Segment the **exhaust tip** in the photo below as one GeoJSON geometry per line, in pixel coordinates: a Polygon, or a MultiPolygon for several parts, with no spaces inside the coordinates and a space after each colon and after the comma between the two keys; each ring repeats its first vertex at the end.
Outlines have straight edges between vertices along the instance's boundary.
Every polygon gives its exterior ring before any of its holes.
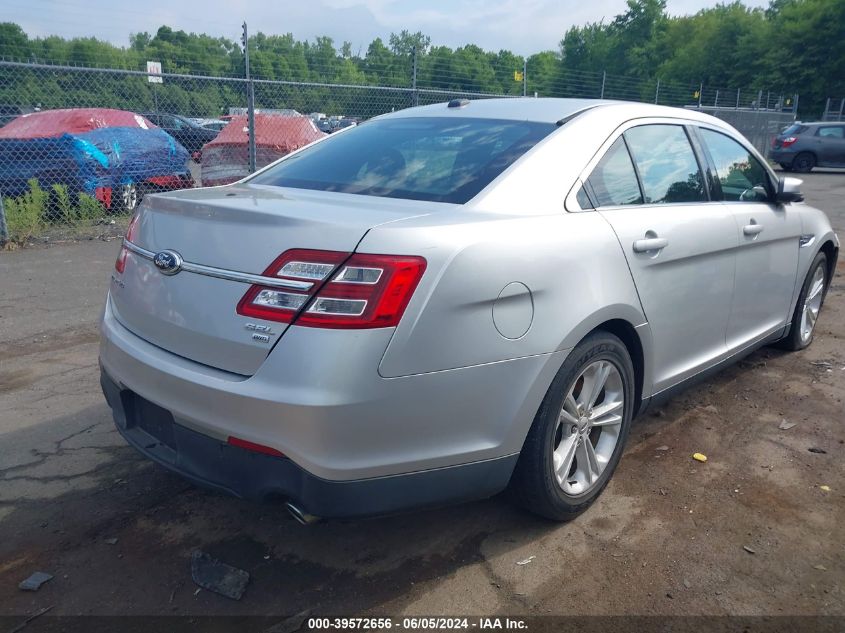
{"type": "Polygon", "coordinates": [[[292,502],[286,502],[285,507],[293,518],[302,525],[312,525],[321,521],[321,517],[309,514],[304,511],[292,502]]]}

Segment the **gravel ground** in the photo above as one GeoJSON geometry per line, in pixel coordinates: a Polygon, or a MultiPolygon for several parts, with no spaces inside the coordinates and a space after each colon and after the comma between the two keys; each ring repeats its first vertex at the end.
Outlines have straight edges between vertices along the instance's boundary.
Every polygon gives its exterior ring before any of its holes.
{"type": "MultiPolygon", "coordinates": [[[[0,615],[26,615],[52,605],[51,614],[171,614],[290,615],[309,609],[312,615],[402,614],[735,615],[786,614],[845,615],[845,427],[845,287],[842,260],[820,320],[814,345],[793,355],[767,347],[635,422],[623,460],[606,492],[591,510],[569,525],[550,524],[521,512],[502,497],[456,507],[387,518],[299,526],[280,507],[256,505],[198,489],[138,456],[116,433],[98,386],[96,324],[118,242],[96,240],[0,253],[0,615]],[[197,588],[190,576],[190,553],[197,547],[252,574],[245,595],[237,602],[197,588]],[[55,576],[36,593],[19,591],[17,584],[38,569],[55,576]],[[709,456],[706,465],[690,459],[699,450],[709,456]],[[778,428],[784,419],[796,425],[786,431],[778,428]]],[[[845,173],[831,171],[805,176],[808,202],[827,210],[841,235],[845,226],[845,173]]]]}

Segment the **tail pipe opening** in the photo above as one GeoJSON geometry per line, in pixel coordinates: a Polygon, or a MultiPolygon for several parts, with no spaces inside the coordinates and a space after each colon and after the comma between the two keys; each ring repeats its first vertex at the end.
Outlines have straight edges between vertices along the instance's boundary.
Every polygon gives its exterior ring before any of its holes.
{"type": "Polygon", "coordinates": [[[322,518],[305,512],[298,506],[292,502],[289,501],[285,503],[285,507],[293,518],[302,525],[312,525],[321,521],[322,518]]]}

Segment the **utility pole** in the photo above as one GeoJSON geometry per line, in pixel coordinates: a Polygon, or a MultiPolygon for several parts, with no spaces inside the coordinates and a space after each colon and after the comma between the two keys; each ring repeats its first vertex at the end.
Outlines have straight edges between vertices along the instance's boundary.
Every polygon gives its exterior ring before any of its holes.
{"type": "Polygon", "coordinates": [[[256,171],[255,122],[254,93],[254,87],[250,77],[249,55],[248,42],[248,29],[246,21],[242,25],[243,29],[242,40],[244,52],[245,75],[247,90],[248,141],[249,167],[250,174],[256,171]]]}

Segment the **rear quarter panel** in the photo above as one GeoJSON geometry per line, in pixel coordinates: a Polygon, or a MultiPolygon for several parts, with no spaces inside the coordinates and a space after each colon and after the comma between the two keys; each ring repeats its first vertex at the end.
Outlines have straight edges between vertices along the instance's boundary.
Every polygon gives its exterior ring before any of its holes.
{"type": "Polygon", "coordinates": [[[507,216],[470,210],[433,218],[410,220],[377,227],[368,233],[357,250],[364,252],[422,255],[428,262],[427,270],[381,361],[379,371],[383,377],[397,377],[489,363],[570,349],[597,324],[612,318],[627,319],[634,327],[645,322],[631,276],[615,235],[602,217],[594,212],[571,214],[561,210],[557,214],[537,216],[507,216]]]}

